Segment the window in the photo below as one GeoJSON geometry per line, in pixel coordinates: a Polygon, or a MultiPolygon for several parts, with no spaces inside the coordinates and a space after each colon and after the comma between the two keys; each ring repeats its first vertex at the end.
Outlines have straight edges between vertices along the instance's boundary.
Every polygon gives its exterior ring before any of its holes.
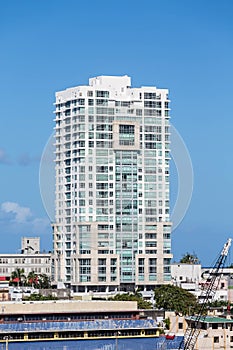
{"type": "Polygon", "coordinates": [[[157,237],[156,233],[145,233],[145,239],[156,239],[157,238],[156,235],[157,237]]]}
{"type": "Polygon", "coordinates": [[[170,266],[164,266],[164,273],[170,273],[171,271],[171,270],[170,266]]]}
{"type": "Polygon", "coordinates": [[[79,232],[81,233],[85,233],[90,232],[91,228],[91,226],[89,225],[80,225],[79,228],[79,232]]]}
{"type": "Polygon", "coordinates": [[[109,91],[96,91],[96,97],[104,97],[109,98],[109,91]]]}
{"type": "Polygon", "coordinates": [[[164,258],[164,265],[170,265],[171,261],[171,259],[169,258],[164,258]]]}
{"type": "Polygon", "coordinates": [[[105,282],[106,280],[106,276],[104,275],[102,276],[98,276],[98,281],[101,282],[105,282]]]}
{"type": "Polygon", "coordinates": [[[145,253],[148,254],[157,254],[157,250],[153,249],[148,250],[146,249],[145,253]]]}
{"type": "Polygon", "coordinates": [[[144,99],[156,99],[156,93],[152,93],[146,92],[144,94],[144,99]]]}
{"type": "Polygon", "coordinates": [[[85,99],[78,99],[77,101],[79,105],[85,105],[85,99]]]}
{"type": "Polygon", "coordinates": [[[146,241],[145,244],[146,247],[157,247],[157,242],[155,241],[146,241]]]}
{"type": "Polygon", "coordinates": [[[213,339],[214,343],[219,343],[219,337],[215,336],[214,337],[214,341],[213,339]]]}
{"type": "Polygon", "coordinates": [[[111,264],[111,266],[116,266],[117,264],[117,259],[115,258],[111,258],[110,262],[111,264]]]}
{"type": "Polygon", "coordinates": [[[134,125],[119,125],[119,132],[122,134],[134,134],[134,125]]]}
{"type": "Polygon", "coordinates": [[[149,266],[156,266],[157,264],[157,258],[149,258],[149,266]]]}
{"type": "Polygon", "coordinates": [[[102,224],[104,225],[101,224],[99,225],[98,226],[98,230],[108,230],[109,229],[109,225],[106,225],[102,224]]]}
{"type": "Polygon", "coordinates": [[[142,116],[142,110],[140,109],[136,109],[136,115],[138,116],[142,116]]]}
{"type": "Polygon", "coordinates": [[[119,144],[122,145],[134,145],[135,140],[135,136],[134,134],[135,130],[135,126],[133,125],[119,125],[119,144]]]}
{"type": "Polygon", "coordinates": [[[106,273],[106,266],[100,266],[99,265],[98,270],[99,275],[105,275],[106,273]]]}
{"type": "Polygon", "coordinates": [[[108,104],[108,100],[106,99],[97,99],[96,101],[96,105],[101,106],[99,105],[107,106],[108,104]]]}
{"type": "Polygon", "coordinates": [[[105,266],[106,264],[106,259],[104,258],[101,259],[100,257],[98,260],[98,265],[101,266],[105,266]]]}
{"type": "Polygon", "coordinates": [[[156,107],[156,103],[153,101],[144,101],[144,107],[155,108],[156,107]]]}

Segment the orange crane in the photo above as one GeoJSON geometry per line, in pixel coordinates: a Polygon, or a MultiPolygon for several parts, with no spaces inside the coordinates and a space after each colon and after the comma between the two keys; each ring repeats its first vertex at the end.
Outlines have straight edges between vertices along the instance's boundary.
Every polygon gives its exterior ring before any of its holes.
{"type": "Polygon", "coordinates": [[[206,316],[206,306],[213,298],[216,292],[221,276],[221,270],[224,266],[231,244],[232,239],[230,237],[225,244],[218,258],[207,279],[207,285],[205,289],[204,287],[201,296],[202,302],[196,315],[192,316],[192,327],[190,322],[190,324],[185,331],[184,338],[180,344],[178,349],[189,350],[193,350],[200,332],[201,331],[200,326],[200,320],[204,320],[206,316]]]}

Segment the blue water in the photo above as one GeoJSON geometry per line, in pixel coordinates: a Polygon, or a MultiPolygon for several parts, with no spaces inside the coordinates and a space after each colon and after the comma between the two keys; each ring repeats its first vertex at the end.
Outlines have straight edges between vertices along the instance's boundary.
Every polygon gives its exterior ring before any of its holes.
{"type": "MultiPolygon", "coordinates": [[[[157,350],[161,349],[164,339],[158,338],[151,338],[139,339],[135,338],[131,339],[130,338],[126,339],[115,339],[95,340],[59,341],[48,341],[34,342],[20,343],[22,342],[14,343],[9,342],[8,347],[9,350],[136,350],[157,350]]],[[[181,340],[181,337],[177,337],[175,341],[167,341],[165,349],[177,349],[181,340]]],[[[0,350],[5,350],[5,344],[0,344],[0,350]]]]}

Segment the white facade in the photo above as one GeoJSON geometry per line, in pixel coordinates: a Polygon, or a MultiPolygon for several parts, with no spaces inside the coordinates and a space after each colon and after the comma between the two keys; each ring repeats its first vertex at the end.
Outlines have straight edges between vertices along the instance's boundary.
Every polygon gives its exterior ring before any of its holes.
{"type": "Polygon", "coordinates": [[[17,268],[24,269],[25,275],[32,271],[38,274],[45,274],[51,276],[51,253],[39,253],[37,254],[0,254],[0,276],[8,276],[10,277],[12,272],[16,270],[17,268]]]}
{"type": "Polygon", "coordinates": [[[51,253],[39,253],[41,252],[35,249],[40,249],[40,238],[37,237],[33,238],[23,237],[21,241],[21,254],[12,254],[10,253],[0,254],[0,277],[11,277],[12,272],[18,268],[23,269],[26,276],[31,272],[35,272],[37,274],[45,274],[51,278],[51,253]]]}
{"type": "Polygon", "coordinates": [[[56,93],[55,128],[56,162],[56,198],[55,209],[56,221],[53,225],[54,259],[54,282],[62,281],[76,291],[90,291],[133,290],[139,286],[142,290],[151,289],[157,284],[170,283],[171,238],[171,226],[169,212],[169,162],[170,158],[169,125],[169,107],[168,90],[151,87],[131,88],[131,79],[127,76],[100,76],[89,80],[89,86],[79,86],[56,93]]]}
{"type": "MultiPolygon", "coordinates": [[[[202,302],[205,297],[203,291],[208,285],[207,279],[212,269],[208,268],[202,268],[200,264],[173,263],[171,266],[171,271],[172,281],[173,285],[180,287],[191,292],[202,302]]],[[[219,301],[227,301],[232,299],[230,292],[231,290],[228,285],[229,277],[233,269],[225,268],[221,270],[222,276],[220,280],[216,281],[215,290],[215,294],[212,301],[218,300],[219,301]]]]}
{"type": "Polygon", "coordinates": [[[21,253],[39,253],[40,251],[40,238],[38,237],[22,237],[21,242],[21,253]]]}
{"type": "Polygon", "coordinates": [[[171,266],[171,272],[172,280],[173,284],[179,287],[190,291],[194,291],[199,289],[199,284],[202,278],[201,275],[202,273],[200,264],[191,264],[177,263],[173,263],[171,266]]]}

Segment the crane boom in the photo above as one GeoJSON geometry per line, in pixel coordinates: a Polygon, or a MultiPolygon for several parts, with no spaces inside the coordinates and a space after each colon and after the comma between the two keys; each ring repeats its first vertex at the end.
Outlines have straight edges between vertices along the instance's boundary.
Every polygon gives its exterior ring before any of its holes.
{"type": "Polygon", "coordinates": [[[191,328],[191,323],[185,332],[183,341],[179,344],[179,349],[189,350],[193,350],[201,329],[200,328],[200,319],[205,319],[205,315],[206,305],[215,294],[218,286],[219,281],[221,276],[220,269],[224,267],[225,263],[231,244],[232,239],[230,237],[225,244],[214,266],[211,271],[208,279],[207,280],[209,284],[208,285],[207,289],[203,289],[201,296],[203,300],[197,313],[197,315],[193,316],[192,319],[194,322],[191,328]]]}

